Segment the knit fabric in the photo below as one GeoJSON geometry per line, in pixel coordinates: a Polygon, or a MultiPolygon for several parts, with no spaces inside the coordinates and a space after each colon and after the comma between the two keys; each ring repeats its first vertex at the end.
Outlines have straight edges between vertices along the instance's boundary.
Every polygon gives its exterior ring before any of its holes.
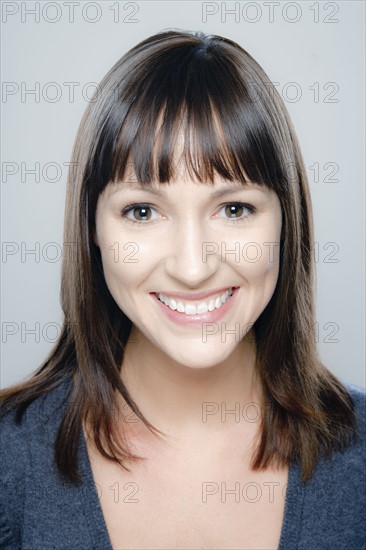
{"type": "MultiPolygon", "coordinates": [[[[112,550],[111,544],[94,482],[83,432],[80,436],[78,462],[83,484],[77,487],[64,482],[59,475],[54,462],[54,442],[63,413],[71,381],[67,381],[33,402],[28,408],[19,427],[14,423],[15,413],[9,412],[1,419],[0,476],[0,548],[8,550],[112,550]]],[[[323,459],[319,461],[314,475],[307,484],[301,484],[299,464],[295,463],[290,466],[283,524],[280,539],[279,550],[361,550],[366,548],[366,391],[356,386],[345,384],[355,402],[360,440],[342,453],[335,453],[331,459],[323,459]]]]}

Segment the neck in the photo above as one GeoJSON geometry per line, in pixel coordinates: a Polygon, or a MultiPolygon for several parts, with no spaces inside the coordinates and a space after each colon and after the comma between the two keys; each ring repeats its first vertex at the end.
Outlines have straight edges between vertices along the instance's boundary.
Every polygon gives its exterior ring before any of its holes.
{"type": "MultiPolygon", "coordinates": [[[[220,436],[224,433],[246,432],[251,435],[258,428],[260,415],[261,391],[259,380],[255,368],[255,346],[252,334],[241,341],[227,359],[220,363],[207,368],[194,369],[188,366],[177,363],[157,348],[140,333],[138,335],[138,345],[136,345],[136,331],[133,327],[125,351],[121,374],[122,379],[132,397],[147,420],[157,428],[172,436],[195,438],[220,436]]],[[[140,424],[129,424],[129,431],[141,435],[141,430],[146,431],[140,424]]]]}

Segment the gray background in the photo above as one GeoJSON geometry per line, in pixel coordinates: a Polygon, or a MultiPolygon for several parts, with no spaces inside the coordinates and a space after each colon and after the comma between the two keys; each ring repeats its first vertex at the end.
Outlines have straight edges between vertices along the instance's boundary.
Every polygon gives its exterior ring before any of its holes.
{"type": "Polygon", "coordinates": [[[78,125],[96,85],[119,57],[145,37],[165,29],[199,30],[232,38],[243,46],[261,64],[284,98],[298,134],[309,176],[315,219],[315,249],[317,284],[317,323],[315,332],[321,357],[328,367],[343,380],[365,387],[364,327],[364,128],[364,106],[365,77],[364,68],[365,4],[361,1],[331,2],[80,2],[74,4],[74,18],[64,2],[39,2],[39,22],[29,11],[36,9],[36,2],[2,2],[2,196],[1,227],[2,245],[1,326],[2,330],[1,385],[7,386],[28,376],[46,356],[58,334],[62,318],[59,299],[62,235],[67,166],[78,125]],[[70,82],[79,83],[72,98],[70,82]],[[37,164],[39,176],[27,172],[37,164]],[[37,96],[24,92],[38,87],[37,96]]]}

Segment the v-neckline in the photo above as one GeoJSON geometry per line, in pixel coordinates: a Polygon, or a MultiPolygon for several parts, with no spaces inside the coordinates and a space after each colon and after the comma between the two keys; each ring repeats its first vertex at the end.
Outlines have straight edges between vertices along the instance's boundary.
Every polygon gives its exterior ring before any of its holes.
{"type": "MultiPolygon", "coordinates": [[[[96,550],[113,550],[111,541],[102,510],[97,491],[88,454],[86,442],[83,430],[81,431],[79,450],[79,462],[80,472],[84,481],[82,485],[83,496],[85,514],[92,543],[92,548],[96,550]]],[[[289,470],[284,513],[279,544],[277,550],[297,550],[300,531],[300,524],[303,505],[304,489],[304,485],[301,481],[301,469],[299,463],[297,462],[290,465],[289,470]]]]}

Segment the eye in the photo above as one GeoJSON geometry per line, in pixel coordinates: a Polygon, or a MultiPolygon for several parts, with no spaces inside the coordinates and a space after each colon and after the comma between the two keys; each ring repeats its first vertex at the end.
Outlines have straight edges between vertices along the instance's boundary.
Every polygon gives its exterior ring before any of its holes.
{"type": "Polygon", "coordinates": [[[129,220],[134,223],[144,223],[152,221],[157,218],[157,214],[151,206],[144,204],[133,204],[135,205],[130,205],[123,209],[121,213],[123,217],[125,217],[129,220]]]}
{"type": "Polygon", "coordinates": [[[228,218],[234,221],[241,221],[247,219],[251,214],[255,213],[256,209],[255,207],[249,204],[240,203],[234,202],[236,203],[230,203],[223,206],[219,211],[219,213],[223,212],[224,217],[228,218]]]}

